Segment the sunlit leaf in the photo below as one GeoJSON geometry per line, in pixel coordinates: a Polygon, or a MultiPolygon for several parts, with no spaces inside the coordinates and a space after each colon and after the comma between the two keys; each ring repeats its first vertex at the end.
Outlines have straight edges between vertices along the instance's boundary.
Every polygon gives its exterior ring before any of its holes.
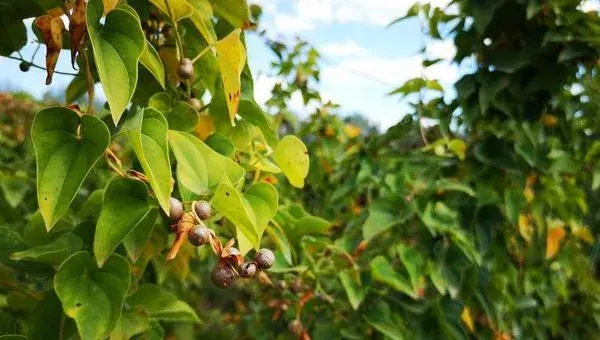
{"type": "Polygon", "coordinates": [[[164,90],[165,87],[165,70],[162,63],[160,56],[152,44],[146,40],[146,47],[140,57],[140,62],[154,77],[159,83],[164,90]]]}
{"type": "Polygon", "coordinates": [[[290,135],[286,136],[280,141],[272,155],[273,159],[294,187],[301,188],[304,186],[304,180],[308,174],[309,166],[309,157],[307,148],[301,140],[294,136],[290,135]]]}
{"type": "Polygon", "coordinates": [[[215,44],[219,66],[221,73],[225,95],[231,123],[235,126],[235,116],[238,111],[241,93],[241,82],[240,77],[246,61],[246,51],[240,39],[241,29],[236,29],[224,38],[219,41],[215,44]]]}
{"type": "Polygon", "coordinates": [[[465,324],[470,331],[472,333],[473,333],[475,329],[474,322],[471,311],[469,307],[465,306],[462,311],[461,315],[461,319],[465,324]]]}

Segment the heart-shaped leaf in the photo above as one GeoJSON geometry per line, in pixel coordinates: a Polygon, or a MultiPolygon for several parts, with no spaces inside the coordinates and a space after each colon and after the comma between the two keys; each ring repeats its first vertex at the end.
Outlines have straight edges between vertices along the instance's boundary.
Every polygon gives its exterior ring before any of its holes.
{"type": "Polygon", "coordinates": [[[154,47],[150,42],[146,40],[146,47],[144,51],[140,57],[140,63],[152,74],[162,87],[164,90],[165,86],[165,70],[163,66],[162,61],[158,53],[154,47]]]}
{"type": "Polygon", "coordinates": [[[130,269],[126,259],[119,255],[115,254],[107,261],[102,269],[98,268],[91,254],[87,252],[77,252],[68,258],[59,268],[54,279],[54,288],[62,304],[65,314],[75,320],[80,337],[84,340],[102,339],[107,337],[116,324],[120,317],[123,304],[130,282],[130,269]]]}
{"type": "MultiPolygon", "coordinates": [[[[255,226],[259,241],[267,225],[277,212],[278,208],[278,202],[279,198],[277,190],[271,185],[267,183],[257,183],[250,187],[244,194],[244,198],[250,207],[256,222],[255,226]]],[[[237,230],[238,248],[244,255],[253,248],[252,244],[244,235],[238,227],[237,230]]]]}
{"type": "Polygon", "coordinates": [[[273,159],[283,172],[293,186],[301,189],[304,185],[304,180],[308,174],[309,168],[309,157],[307,148],[301,140],[294,136],[288,135],[281,139],[272,156],[273,159]]]}
{"type": "Polygon", "coordinates": [[[177,171],[179,183],[191,191],[199,195],[203,195],[210,194],[221,181],[224,175],[233,183],[238,183],[244,176],[244,169],[231,159],[223,156],[213,150],[200,140],[190,134],[171,130],[169,134],[170,145],[177,161],[177,171]]]}
{"type": "Polygon", "coordinates": [[[37,113],[32,126],[32,139],[35,151],[37,164],[37,194],[39,207],[45,222],[47,230],[50,230],[66,211],[81,185],[94,165],[103,154],[109,143],[110,137],[109,130],[103,122],[94,116],[86,115],[80,117],[73,111],[63,107],[52,107],[41,110],[37,113]]]}
{"type": "Polygon", "coordinates": [[[215,44],[223,85],[230,120],[232,125],[235,125],[235,115],[237,114],[241,95],[241,74],[246,62],[246,51],[240,39],[241,30],[237,29],[215,44]]]}
{"type": "Polygon", "coordinates": [[[198,122],[198,115],[192,106],[165,92],[161,92],[153,95],[148,102],[148,106],[161,112],[167,118],[169,129],[174,130],[186,131],[187,132],[192,131],[198,122]]]}
{"type": "Polygon", "coordinates": [[[99,77],[110,108],[111,114],[116,126],[120,118],[131,99],[135,91],[138,75],[138,62],[145,47],[145,40],[140,21],[134,10],[126,5],[122,5],[108,12],[103,26],[100,22],[103,12],[103,4],[101,0],[90,0],[87,7],[86,16],[87,26],[99,77]]]}
{"type": "Polygon", "coordinates": [[[129,138],[139,161],[161,207],[165,213],[169,214],[169,199],[172,188],[172,178],[167,137],[168,129],[167,119],[158,111],[148,107],[135,117],[132,129],[128,131],[129,138]]]}
{"type": "MultiPolygon", "coordinates": [[[[157,216],[157,210],[154,206],[150,204],[148,191],[146,185],[142,182],[134,179],[114,178],[109,184],[105,191],[101,213],[97,223],[94,241],[94,253],[99,267],[103,267],[105,262],[121,242],[132,232],[146,234],[145,243],[148,239],[157,216]]],[[[130,257],[135,261],[134,256],[130,253],[130,257]]],[[[126,248],[132,248],[126,246],[129,244],[125,242],[126,248]]],[[[136,235],[135,239],[140,239],[136,235]]]]}
{"type": "Polygon", "coordinates": [[[180,300],[174,295],[170,293],[158,286],[151,284],[144,284],[139,287],[137,291],[127,299],[127,303],[131,306],[142,306],[149,312],[150,318],[163,321],[176,322],[199,322],[199,319],[193,308],[186,303],[180,300]]]}

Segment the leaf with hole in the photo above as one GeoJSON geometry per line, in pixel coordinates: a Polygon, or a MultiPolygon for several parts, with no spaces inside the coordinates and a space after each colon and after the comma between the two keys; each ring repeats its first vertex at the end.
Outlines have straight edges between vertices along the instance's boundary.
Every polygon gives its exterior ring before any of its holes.
{"type": "Polygon", "coordinates": [[[80,337],[84,340],[102,339],[108,336],[120,318],[122,306],[130,284],[130,269],[127,260],[121,256],[116,254],[109,258],[102,269],[98,268],[92,255],[83,251],[72,255],[60,266],[54,278],[54,288],[62,304],[65,314],[75,320],[80,337]]]}

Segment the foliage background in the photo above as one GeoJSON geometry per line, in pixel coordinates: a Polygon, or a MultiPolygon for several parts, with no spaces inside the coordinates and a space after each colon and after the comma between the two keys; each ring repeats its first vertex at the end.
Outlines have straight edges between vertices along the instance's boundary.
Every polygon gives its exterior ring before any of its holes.
{"type": "MultiPolygon", "coordinates": [[[[382,133],[357,117],[338,118],[336,104],[322,101],[315,87],[319,79],[318,52],[302,41],[293,46],[266,40],[280,60],[272,68],[286,79],[275,87],[267,109],[277,112],[273,119],[281,134],[293,133],[301,137],[310,152],[310,169],[304,189],[292,188],[282,176],[269,173],[269,163],[248,169],[262,181],[277,184],[280,206],[261,244],[277,249],[277,265],[258,281],[242,282],[227,290],[214,289],[209,278],[215,260],[206,249],[185,248],[175,264],[161,267],[168,236],[165,221],[155,227],[150,241],[160,249],[149,256],[150,266],[140,272],[138,284],[157,283],[173,301],[185,301],[193,310],[163,317],[152,313],[151,307],[123,309],[123,316],[140,317],[144,330],[133,334],[140,338],[189,338],[233,336],[241,338],[293,338],[291,323],[298,319],[305,331],[300,337],[325,338],[489,338],[592,339],[600,336],[598,266],[598,190],[600,184],[597,83],[599,19],[597,13],[578,10],[579,1],[463,0],[458,15],[427,5],[415,5],[407,15],[421,17],[431,38],[452,38],[457,48],[456,61],[473,55],[477,61],[476,71],[461,78],[455,85],[457,97],[445,100],[436,79],[414,78],[390,93],[412,103],[414,111],[389,130],[382,133]],[[294,92],[319,105],[307,121],[298,121],[285,108],[294,92]],[[437,124],[424,128],[422,118],[433,119],[437,124]],[[584,90],[570,91],[576,85],[584,90]]],[[[33,339],[39,338],[40,318],[54,317],[57,334],[77,338],[75,322],[63,316],[52,288],[53,266],[15,260],[13,253],[27,247],[19,243],[36,224],[35,161],[27,133],[35,112],[50,103],[36,103],[25,95],[2,95],[2,126],[2,224],[3,301],[1,327],[3,334],[23,334],[33,339]]],[[[72,205],[73,215],[67,217],[86,248],[94,242],[89,230],[98,216],[85,210],[93,191],[104,186],[112,174],[103,163],[86,181],[72,205]]],[[[232,235],[231,225],[215,226],[222,236],[232,235]]],[[[139,169],[134,157],[125,157],[133,168],[139,169]]],[[[135,301],[136,283],[126,299],[135,301]]],[[[424,68],[440,61],[427,60],[424,68]]]]}

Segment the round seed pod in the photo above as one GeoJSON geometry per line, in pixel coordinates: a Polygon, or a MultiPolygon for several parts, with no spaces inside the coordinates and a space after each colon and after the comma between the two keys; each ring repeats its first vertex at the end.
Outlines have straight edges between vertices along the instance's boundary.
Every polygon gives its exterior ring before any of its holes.
{"type": "Polygon", "coordinates": [[[188,238],[191,244],[196,247],[204,245],[210,243],[211,234],[209,229],[203,225],[196,225],[188,231],[188,238]]]}
{"type": "Polygon", "coordinates": [[[193,77],[194,72],[193,65],[190,59],[188,58],[183,58],[181,61],[179,66],[177,70],[177,75],[181,78],[185,80],[190,79],[193,77]]]}
{"type": "Polygon", "coordinates": [[[274,254],[271,250],[264,248],[258,251],[255,256],[255,261],[260,269],[263,270],[268,269],[273,265],[275,261],[275,256],[274,254]]]}
{"type": "Polygon", "coordinates": [[[30,68],[31,64],[28,62],[24,61],[19,64],[20,71],[21,70],[23,72],[28,72],[30,68]]]}
{"type": "Polygon", "coordinates": [[[194,110],[198,111],[202,108],[202,104],[199,99],[195,98],[189,98],[186,102],[194,108],[194,110]]]}
{"type": "Polygon", "coordinates": [[[250,278],[254,276],[258,269],[256,264],[253,262],[246,262],[241,265],[240,270],[240,276],[244,278],[250,278]]]}
{"type": "Polygon", "coordinates": [[[230,286],[237,279],[237,275],[233,269],[228,265],[224,265],[218,264],[213,270],[211,274],[211,280],[217,287],[222,288],[226,288],[230,286]]]}
{"type": "Polygon", "coordinates": [[[196,214],[201,220],[205,220],[211,217],[212,215],[212,208],[209,202],[204,200],[199,200],[194,202],[194,210],[196,214]]]}
{"type": "Polygon", "coordinates": [[[171,221],[173,222],[177,222],[182,216],[184,212],[184,210],[182,202],[177,199],[173,197],[169,198],[169,216],[171,221]]]}
{"type": "Polygon", "coordinates": [[[302,324],[300,320],[296,319],[289,323],[288,328],[288,329],[294,336],[299,337],[304,331],[303,325],[302,324]]]}

